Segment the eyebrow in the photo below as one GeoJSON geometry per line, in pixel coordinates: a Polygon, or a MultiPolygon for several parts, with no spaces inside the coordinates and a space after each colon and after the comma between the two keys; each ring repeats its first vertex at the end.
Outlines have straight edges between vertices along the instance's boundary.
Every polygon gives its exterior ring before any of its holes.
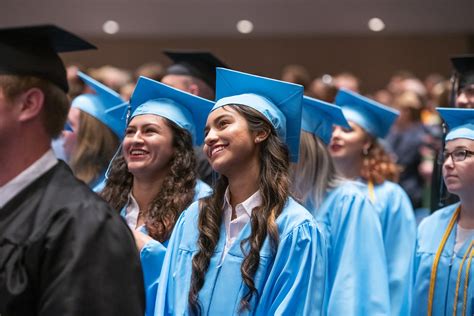
{"type": "Polygon", "coordinates": [[[129,128],[135,128],[135,129],[139,128],[141,129],[146,128],[152,126],[150,127],[154,127],[161,131],[162,129],[163,128],[159,125],[154,123],[147,123],[139,126],[135,125],[130,125],[126,127],[129,128]]]}
{"type": "MultiPolygon", "coordinates": [[[[453,151],[455,150],[462,149],[471,150],[467,147],[465,146],[457,146],[453,149],[453,151]]],[[[444,149],[446,152],[448,148],[447,147],[446,145],[444,149]]]]}

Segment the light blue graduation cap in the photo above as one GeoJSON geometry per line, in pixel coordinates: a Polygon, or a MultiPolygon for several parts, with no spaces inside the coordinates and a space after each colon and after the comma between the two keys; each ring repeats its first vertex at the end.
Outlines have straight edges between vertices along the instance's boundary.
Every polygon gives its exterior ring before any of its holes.
{"type": "Polygon", "coordinates": [[[72,107],[77,108],[89,114],[100,121],[108,127],[121,139],[123,138],[126,124],[122,109],[126,107],[127,103],[122,99],[118,93],[101,83],[87,75],[78,71],[78,75],[89,87],[95,91],[95,94],[83,94],[76,97],[72,102],[72,107]]]}
{"type": "Polygon", "coordinates": [[[447,125],[449,129],[449,131],[445,139],[447,141],[453,140],[459,138],[464,138],[474,140],[474,109],[460,108],[436,108],[447,125]]]}
{"type": "Polygon", "coordinates": [[[349,90],[341,88],[336,96],[335,103],[341,107],[345,116],[348,121],[352,121],[360,126],[373,136],[380,138],[384,138],[388,133],[391,127],[399,115],[399,111],[395,110],[349,90]]]}
{"type": "Polygon", "coordinates": [[[231,104],[248,106],[256,110],[265,116],[273,126],[278,134],[287,143],[290,153],[290,159],[295,162],[298,160],[301,123],[302,107],[303,87],[299,85],[240,72],[218,67],[216,70],[217,77],[216,82],[216,99],[217,101],[212,110],[231,104]]]}
{"type": "Polygon", "coordinates": [[[168,119],[191,133],[195,145],[202,145],[204,138],[204,129],[207,119],[209,113],[214,104],[214,102],[208,100],[174,88],[145,77],[140,77],[130,100],[130,110],[132,114],[130,120],[134,117],[140,115],[151,114],[161,116],[168,119]]]}
{"type": "Polygon", "coordinates": [[[304,95],[303,100],[302,129],[312,134],[320,138],[326,145],[329,144],[332,134],[333,125],[338,125],[350,129],[350,127],[340,107],[326,102],[305,96],[304,95]]]}

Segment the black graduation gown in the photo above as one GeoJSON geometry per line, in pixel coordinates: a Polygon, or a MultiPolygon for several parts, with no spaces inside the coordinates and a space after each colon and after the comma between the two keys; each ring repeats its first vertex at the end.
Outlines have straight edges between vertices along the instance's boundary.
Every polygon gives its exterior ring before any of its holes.
{"type": "Polygon", "coordinates": [[[143,315],[145,310],[144,287],[139,258],[132,234],[118,213],[109,208],[107,204],[95,194],[83,183],[75,179],[67,166],[61,160],[57,165],[31,184],[0,209],[0,316],[23,315],[143,315]]]}

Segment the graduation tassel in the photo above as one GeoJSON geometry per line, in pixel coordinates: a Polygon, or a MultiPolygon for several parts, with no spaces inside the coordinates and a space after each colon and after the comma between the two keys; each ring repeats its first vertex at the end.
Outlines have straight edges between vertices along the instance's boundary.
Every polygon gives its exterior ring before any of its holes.
{"type": "MultiPolygon", "coordinates": [[[[465,278],[464,289],[463,304],[463,308],[462,315],[466,315],[466,308],[467,304],[466,303],[468,288],[468,284],[469,278],[471,261],[473,256],[474,251],[473,253],[472,249],[469,258],[468,265],[466,269],[465,278]]],[[[472,246],[472,242],[471,240],[471,244],[472,246]]]]}
{"type": "Polygon", "coordinates": [[[435,286],[437,274],[437,270],[440,258],[448,238],[458,218],[460,213],[461,207],[459,206],[456,210],[451,219],[445,232],[443,236],[439,247],[438,247],[432,267],[430,279],[429,295],[428,300],[427,316],[432,316],[432,308],[434,296],[435,286]]]}
{"type": "MultiPolygon", "coordinates": [[[[463,257],[458,273],[456,284],[454,300],[453,312],[453,316],[455,316],[457,312],[457,302],[459,293],[459,289],[461,278],[462,273],[465,261],[466,261],[467,255],[471,252],[472,254],[472,247],[474,242],[472,240],[468,248],[463,257]]],[[[463,310],[464,308],[464,303],[463,305],[463,310]]]]}

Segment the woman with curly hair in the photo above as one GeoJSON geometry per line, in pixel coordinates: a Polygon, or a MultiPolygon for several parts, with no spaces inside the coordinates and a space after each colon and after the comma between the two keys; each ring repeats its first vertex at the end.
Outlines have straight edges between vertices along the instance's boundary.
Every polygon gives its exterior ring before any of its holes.
{"type": "Polygon", "coordinates": [[[381,225],[376,211],[364,192],[364,185],[358,182],[343,179],[337,172],[327,147],[331,138],[333,125],[350,128],[339,106],[304,96],[299,162],[292,167],[293,192],[310,211],[316,219],[326,237],[329,246],[328,259],[328,281],[325,299],[325,314],[330,316],[335,315],[390,315],[390,307],[387,268],[381,225]]]}
{"type": "Polygon", "coordinates": [[[321,314],[325,285],[326,257],[326,245],[311,214],[290,196],[289,158],[297,159],[301,119],[301,101],[303,90],[301,86],[221,68],[217,68],[217,101],[207,120],[204,150],[213,169],[220,175],[212,195],[192,204],[180,217],[171,237],[160,280],[155,315],[264,315],[286,314],[305,315],[317,315],[321,314]]]}
{"type": "Polygon", "coordinates": [[[203,140],[203,127],[208,113],[212,107],[212,102],[175,89],[147,78],[140,77],[130,103],[131,116],[125,132],[121,153],[112,161],[105,187],[101,195],[112,207],[119,210],[134,233],[141,258],[147,295],[147,315],[153,314],[158,278],[167,243],[176,222],[182,211],[194,201],[209,194],[211,190],[208,186],[196,178],[193,139],[198,145],[203,140]]]}
{"type": "Polygon", "coordinates": [[[412,290],[412,273],[416,236],[416,225],[413,208],[407,195],[399,185],[394,182],[398,179],[399,169],[392,159],[385,151],[378,139],[385,137],[398,115],[398,111],[389,108],[377,102],[345,89],[341,89],[336,96],[335,103],[342,107],[343,112],[350,125],[350,129],[338,127],[334,129],[329,149],[338,171],[346,178],[359,180],[366,184],[365,192],[373,203],[380,219],[385,248],[389,281],[391,315],[405,315],[409,314],[412,290]]]}

